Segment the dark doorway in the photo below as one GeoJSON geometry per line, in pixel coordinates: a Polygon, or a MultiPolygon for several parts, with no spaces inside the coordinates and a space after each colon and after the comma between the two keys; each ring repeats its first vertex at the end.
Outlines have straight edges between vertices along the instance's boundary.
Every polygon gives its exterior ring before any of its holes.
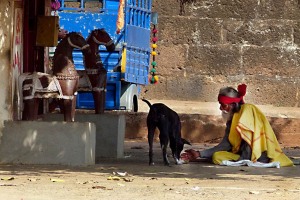
{"type": "Polygon", "coordinates": [[[23,54],[24,58],[23,67],[23,72],[34,72],[32,71],[44,72],[44,47],[35,46],[36,42],[37,19],[37,16],[42,15],[44,15],[45,11],[45,0],[24,0],[24,45],[23,54]]]}
{"type": "MultiPolygon", "coordinates": [[[[43,15],[45,15],[45,1],[47,0],[24,0],[24,32],[23,39],[24,37],[23,56],[23,72],[33,72],[35,71],[40,72],[44,72],[44,47],[36,46],[36,38],[37,22],[38,16],[43,15]]],[[[39,114],[43,113],[43,102],[44,101],[40,100],[38,111],[39,114]]]]}

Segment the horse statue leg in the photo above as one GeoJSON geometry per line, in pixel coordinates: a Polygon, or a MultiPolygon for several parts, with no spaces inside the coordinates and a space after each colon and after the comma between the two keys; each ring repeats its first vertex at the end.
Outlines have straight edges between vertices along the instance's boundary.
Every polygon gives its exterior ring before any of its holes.
{"type": "Polygon", "coordinates": [[[61,77],[59,77],[58,80],[60,84],[63,96],[63,97],[60,101],[60,105],[64,114],[64,121],[69,122],[74,122],[75,118],[75,114],[76,98],[76,94],[78,86],[78,78],[70,79],[61,79],[61,77]]]}
{"type": "Polygon", "coordinates": [[[74,65],[70,60],[67,66],[58,73],[57,72],[56,77],[60,85],[62,94],[61,95],[60,106],[64,114],[64,121],[70,122],[74,122],[75,118],[75,114],[76,98],[78,87],[79,81],[79,77],[74,65]]]}
{"type": "Polygon", "coordinates": [[[87,73],[88,76],[92,86],[92,92],[94,100],[95,108],[95,113],[98,114],[103,114],[105,109],[106,95],[106,86],[107,76],[107,72],[105,68],[101,66],[97,69],[86,69],[87,73]]]}
{"type": "Polygon", "coordinates": [[[104,72],[101,73],[100,80],[100,88],[103,88],[100,91],[100,98],[101,112],[104,113],[106,101],[106,94],[107,90],[106,92],[107,76],[107,72],[105,69],[104,72]]]}
{"type": "Polygon", "coordinates": [[[104,113],[106,101],[106,86],[107,76],[107,72],[104,67],[103,69],[99,69],[100,76],[99,79],[99,87],[94,90],[93,88],[93,94],[95,105],[95,110],[96,114],[99,114],[104,113]]]}
{"type": "Polygon", "coordinates": [[[24,108],[22,114],[22,120],[29,121],[33,121],[37,120],[38,116],[39,99],[35,98],[30,99],[24,100],[23,99],[24,104],[24,108]]]}

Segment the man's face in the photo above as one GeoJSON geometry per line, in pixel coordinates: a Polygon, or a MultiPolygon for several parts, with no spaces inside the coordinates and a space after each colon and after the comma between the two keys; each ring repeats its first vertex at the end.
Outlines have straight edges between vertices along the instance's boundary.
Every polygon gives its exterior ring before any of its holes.
{"type": "Polygon", "coordinates": [[[222,112],[229,113],[231,112],[232,106],[231,104],[225,104],[220,102],[220,107],[219,108],[222,112]]]}
{"type": "Polygon", "coordinates": [[[222,111],[221,116],[222,114],[222,117],[225,121],[226,123],[229,119],[230,121],[232,117],[232,105],[230,104],[226,104],[220,103],[220,110],[222,111]]]}

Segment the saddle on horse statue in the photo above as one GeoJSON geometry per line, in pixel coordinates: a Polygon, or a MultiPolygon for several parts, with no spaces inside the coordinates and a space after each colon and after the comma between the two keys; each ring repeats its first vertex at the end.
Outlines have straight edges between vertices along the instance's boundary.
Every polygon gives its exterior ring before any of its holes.
{"type": "Polygon", "coordinates": [[[59,99],[61,109],[64,114],[64,121],[73,122],[75,114],[76,98],[79,80],[79,76],[75,68],[72,53],[75,48],[82,50],[83,54],[90,51],[90,47],[89,45],[81,34],[77,32],[69,32],[65,38],[60,41],[55,51],[53,59],[53,74],[49,74],[38,72],[28,73],[24,73],[19,76],[19,88],[22,88],[22,94],[20,94],[23,99],[24,107],[22,115],[22,120],[37,120],[39,103],[39,98],[55,98],[59,99]]]}

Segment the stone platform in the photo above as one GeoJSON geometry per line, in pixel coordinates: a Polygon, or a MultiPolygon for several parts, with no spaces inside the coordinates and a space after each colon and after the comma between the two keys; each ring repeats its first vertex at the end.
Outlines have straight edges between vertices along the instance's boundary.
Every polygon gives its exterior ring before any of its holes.
{"type": "Polygon", "coordinates": [[[63,122],[63,114],[48,114],[43,116],[43,120],[39,121],[6,121],[1,139],[0,152],[0,164],[55,164],[72,165],[76,166],[81,165],[91,165],[95,164],[95,160],[101,160],[101,158],[124,158],[124,152],[125,119],[124,115],[105,114],[101,115],[89,114],[76,114],[75,118],[75,122],[63,122]]]}
{"type": "Polygon", "coordinates": [[[3,134],[1,138],[0,153],[0,164],[51,164],[74,165],[91,165],[95,164],[95,147],[96,129],[95,124],[89,122],[81,123],[76,122],[72,123],[53,121],[54,122],[32,121],[6,121],[4,125],[3,134]]]}

